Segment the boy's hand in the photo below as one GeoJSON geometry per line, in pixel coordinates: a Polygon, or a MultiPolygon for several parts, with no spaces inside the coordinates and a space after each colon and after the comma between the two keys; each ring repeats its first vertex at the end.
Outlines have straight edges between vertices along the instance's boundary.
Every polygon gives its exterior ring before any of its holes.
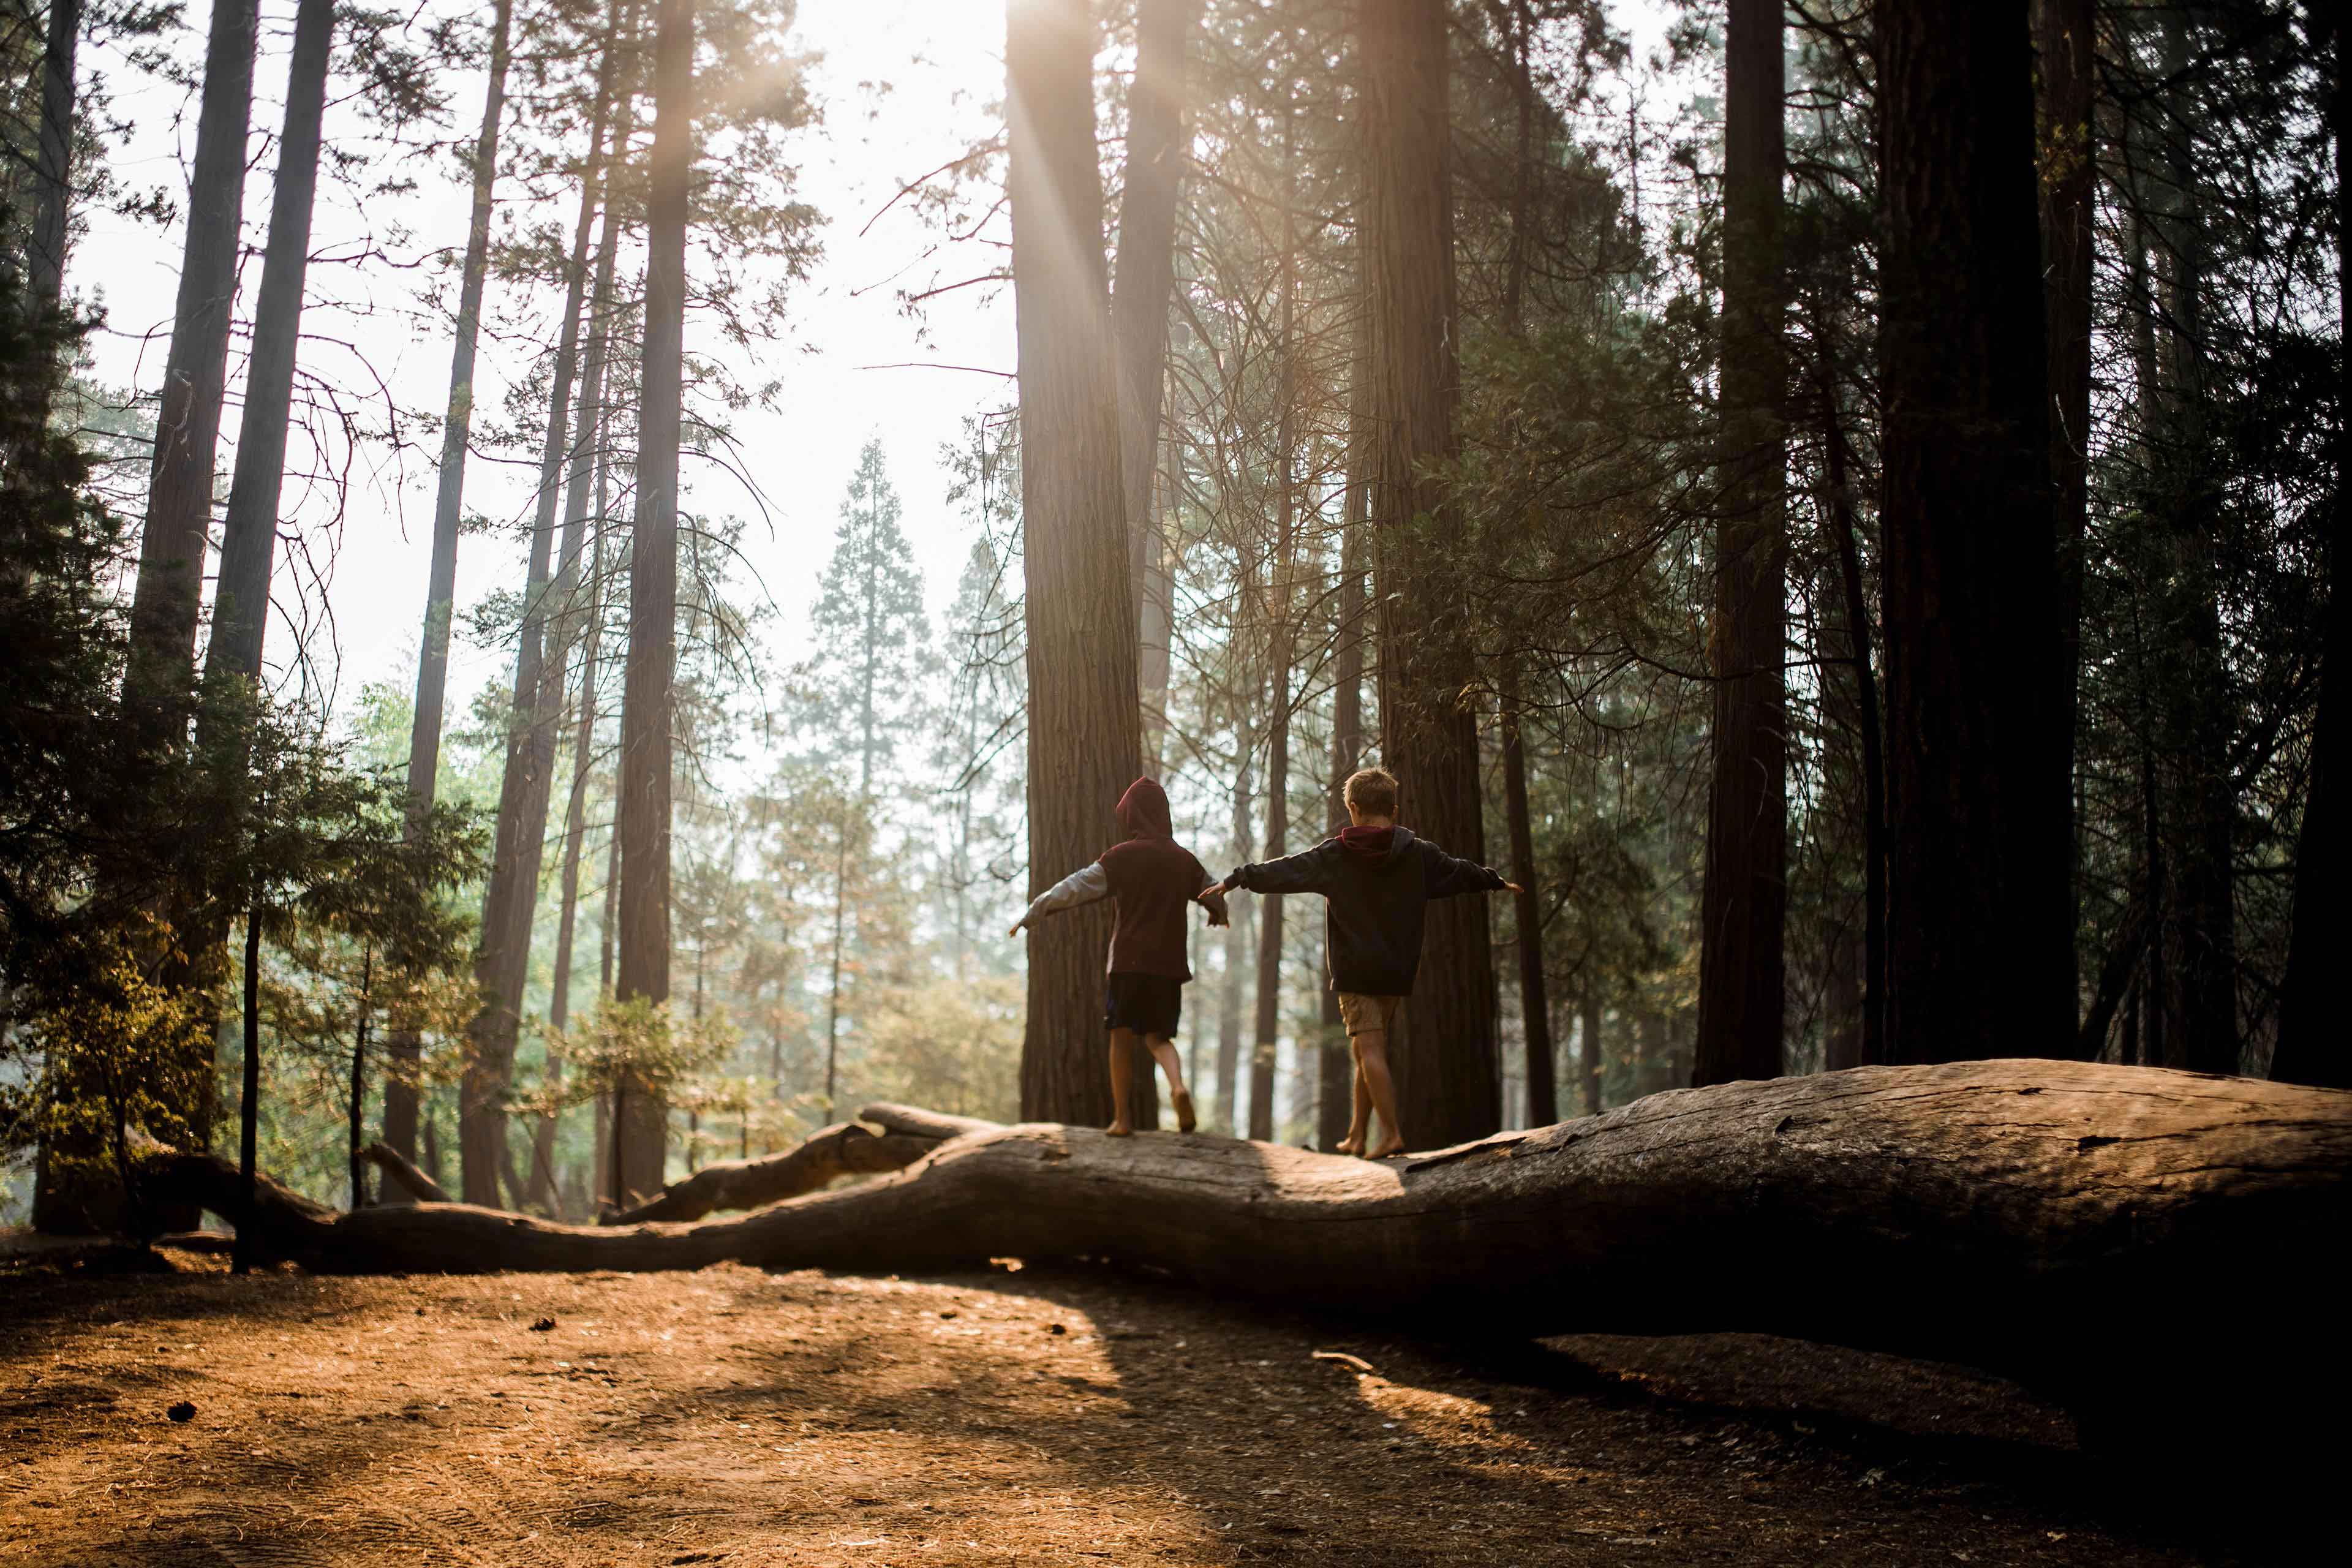
{"type": "Polygon", "coordinates": [[[1195,899],[1208,913],[1208,923],[1211,928],[1224,928],[1230,925],[1229,911],[1224,899],[1222,883],[1203,889],[1195,899]]]}
{"type": "Polygon", "coordinates": [[[1014,937],[1020,934],[1026,923],[1024,919],[1016,921],[1008,931],[1008,937],[1014,937]]]}
{"type": "Polygon", "coordinates": [[[1501,889],[1516,895],[1524,893],[1526,889],[1517,883],[1506,881],[1501,889]]]}

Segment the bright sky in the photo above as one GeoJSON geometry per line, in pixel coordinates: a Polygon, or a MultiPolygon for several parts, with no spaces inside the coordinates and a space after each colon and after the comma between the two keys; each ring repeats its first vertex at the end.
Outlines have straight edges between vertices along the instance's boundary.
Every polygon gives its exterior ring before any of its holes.
{"type": "MultiPolygon", "coordinates": [[[[937,167],[990,130],[988,108],[1002,93],[1003,6],[992,0],[801,0],[794,39],[822,58],[811,83],[824,122],[802,136],[800,196],[822,211],[823,261],[793,300],[786,342],[761,371],[782,380],[776,412],[745,415],[740,432],[766,517],[737,479],[701,467],[686,473],[688,509],[751,520],[744,550],[757,584],[781,612],[777,644],[791,655],[831,542],[839,500],[864,440],[884,439],[933,606],[944,607],[971,542],[971,524],[949,508],[942,444],[960,441],[963,418],[1010,398],[1008,381],[949,368],[867,368],[911,362],[1011,371],[1013,361],[1011,293],[969,289],[946,297],[918,324],[899,310],[896,288],[931,278],[949,282],[989,264],[978,251],[940,265],[918,260],[936,238],[904,205],[866,226],[903,182],[937,167]]],[[[331,498],[289,484],[282,510],[310,540],[335,542],[332,641],[312,639],[345,706],[366,680],[413,681],[432,516],[430,462],[412,458],[404,484],[361,467],[339,529],[330,525],[331,498]]],[[[313,301],[370,299],[393,310],[373,319],[315,301],[307,312],[304,369],[365,393],[355,361],[329,339],[356,344],[409,408],[438,408],[446,392],[449,337],[404,320],[417,274],[404,269],[312,268],[313,301]]],[[[181,236],[96,213],[69,261],[68,288],[109,304],[110,331],[93,343],[100,382],[152,389],[168,337],[181,236]]],[[[195,121],[193,93],[133,74],[102,50],[83,60],[115,82],[118,111],[138,128],[114,166],[132,186],[165,184],[181,197],[195,121]]],[[[349,253],[395,220],[412,232],[396,255],[463,243],[467,194],[446,163],[407,201],[321,205],[312,254],[349,253]]],[[[266,0],[254,148],[274,136],[293,0],[266,0]]],[[[520,582],[520,545],[473,535],[460,544],[459,605],[520,582]]],[[[529,503],[529,478],[477,459],[467,472],[467,508],[496,517],[517,516],[529,503]]],[[[471,647],[461,635],[453,649],[452,710],[484,681],[506,679],[511,654],[471,647]]],[[[496,379],[520,360],[486,342],[478,408],[499,405],[496,379]]],[[[259,244],[269,202],[267,166],[247,180],[247,242],[259,244]]],[[[454,89],[456,122],[469,138],[481,114],[480,78],[454,89]]],[[[193,4],[176,52],[196,63],[208,8],[193,4]]],[[[1645,49],[1659,31],[1649,4],[1622,6],[1645,49]]],[[[273,665],[290,659],[297,636],[282,620],[269,633],[273,665]]],[[[348,105],[330,110],[330,140],[356,125],[348,105]]],[[[278,601],[289,602],[291,567],[281,565],[278,601]]],[[[485,313],[501,320],[495,283],[485,313]]]]}
{"type": "MultiPolygon", "coordinates": [[[[813,595],[857,450],[869,435],[884,438],[935,605],[950,598],[972,531],[948,506],[941,444],[958,439],[965,416],[1004,400],[1009,383],[961,370],[863,368],[905,361],[1012,369],[1010,297],[991,304],[971,290],[919,324],[903,314],[895,291],[932,238],[904,206],[859,233],[901,183],[939,165],[987,127],[986,110],[1001,90],[1002,13],[995,5],[934,0],[801,0],[796,41],[824,57],[812,83],[824,122],[802,135],[800,195],[823,212],[823,261],[793,299],[786,344],[743,379],[782,379],[776,412],[744,415],[739,432],[767,513],[735,478],[689,466],[688,507],[750,520],[744,551],[788,637],[813,595]]],[[[331,580],[341,701],[365,680],[411,681],[424,599],[432,503],[430,463],[412,460],[405,485],[383,473],[352,488],[331,580]]],[[[93,342],[99,381],[150,389],[167,344],[181,236],[96,212],[70,259],[69,289],[107,302],[110,331],[93,342]]],[[[319,301],[355,298],[362,280],[348,269],[314,266],[305,336],[354,342],[407,405],[436,408],[446,395],[450,340],[414,331],[395,314],[371,321],[319,301]]],[[[137,132],[114,164],[128,184],[184,188],[184,162],[194,146],[194,96],[134,76],[101,53],[84,61],[107,71],[137,132]]],[[[372,203],[367,217],[379,226],[394,216],[414,233],[408,250],[463,243],[467,193],[453,180],[436,179],[409,203],[372,203]]],[[[520,577],[520,545],[471,536],[460,543],[460,605],[520,577]]],[[[268,0],[254,147],[277,126],[289,0],[268,0]]],[[[528,481],[477,458],[468,469],[467,508],[505,517],[528,503],[528,481]]],[[[349,252],[370,226],[347,203],[318,213],[313,257],[349,252]]],[[[467,647],[453,648],[453,704],[484,680],[502,679],[510,656],[467,647]]],[[[284,510],[325,540],[329,498],[288,484],[284,510]]],[[[268,203],[267,166],[247,183],[248,243],[260,243],[268,203]]],[[[349,355],[305,342],[304,369],[357,383],[349,355]]],[[[499,405],[492,383],[519,362],[485,340],[480,407],[499,405]]],[[[412,302],[406,273],[368,279],[367,294],[397,310],[412,302]]],[[[478,75],[455,90],[456,111],[468,137],[479,120],[483,83],[478,75]]],[[[194,5],[178,52],[198,59],[206,11],[194,5]]],[[[273,665],[290,658],[295,637],[282,619],[269,634],[273,665]]],[[[331,111],[329,136],[352,123],[348,108],[331,111]]],[[[485,314],[495,321],[501,307],[494,282],[485,314]]],[[[259,268],[247,263],[246,305],[259,268]]],[[[280,605],[291,586],[281,566],[280,605]]]]}

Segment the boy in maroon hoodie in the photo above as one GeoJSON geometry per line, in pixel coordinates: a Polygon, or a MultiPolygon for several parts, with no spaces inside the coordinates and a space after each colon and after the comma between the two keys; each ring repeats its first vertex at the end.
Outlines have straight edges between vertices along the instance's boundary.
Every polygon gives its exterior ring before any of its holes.
{"type": "Polygon", "coordinates": [[[1116,1116],[1107,1131],[1112,1137],[1131,1135],[1133,1052],[1139,1038],[1166,1077],[1181,1132],[1193,1131],[1197,1120],[1173,1041],[1181,1016],[1181,988],[1192,978],[1188,961],[1187,909],[1197,902],[1208,910],[1212,927],[1228,923],[1224,900],[1198,860],[1173,839],[1170,805],[1160,784],[1147,777],[1133,782],[1117,805],[1117,819],[1129,837],[1106,851],[1097,861],[1062,879],[1035,899],[1010,933],[1048,915],[1112,898],[1117,905],[1108,965],[1106,1020],[1110,1031],[1110,1074],[1116,1116]]]}

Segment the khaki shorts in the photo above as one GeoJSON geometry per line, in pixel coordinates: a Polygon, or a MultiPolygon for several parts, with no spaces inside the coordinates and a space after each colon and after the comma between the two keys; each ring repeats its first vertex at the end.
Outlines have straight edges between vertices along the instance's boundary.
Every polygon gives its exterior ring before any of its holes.
{"type": "Polygon", "coordinates": [[[1398,1009],[1404,998],[1393,995],[1378,995],[1342,992],[1338,994],[1339,1008],[1346,1033],[1351,1038],[1361,1034],[1390,1031],[1398,1009]]]}

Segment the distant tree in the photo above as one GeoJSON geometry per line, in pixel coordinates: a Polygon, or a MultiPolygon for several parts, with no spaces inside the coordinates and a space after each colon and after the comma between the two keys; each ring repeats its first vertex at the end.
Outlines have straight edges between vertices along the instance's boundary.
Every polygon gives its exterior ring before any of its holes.
{"type": "MultiPolygon", "coordinates": [[[[32,216],[26,247],[26,305],[38,315],[53,315],[60,309],[70,200],[72,151],[78,127],[76,58],[82,28],[82,0],[50,0],[39,69],[38,117],[32,179],[32,216]]],[[[38,376],[30,384],[45,400],[50,378],[38,376]]]]}
{"type": "Polygon", "coordinates": [[[842,769],[845,820],[835,837],[831,940],[826,960],[824,1098],[829,1118],[835,1110],[845,954],[858,937],[853,906],[863,904],[869,889],[902,880],[903,855],[895,865],[877,863],[884,850],[870,829],[878,791],[888,786],[900,745],[914,739],[929,717],[923,685],[931,667],[922,578],[900,524],[901,503],[889,479],[881,442],[868,439],[846,490],[835,545],[810,616],[815,651],[803,673],[804,706],[798,719],[816,757],[842,769]]]}
{"type": "Polygon", "coordinates": [[[173,334],[159,397],[157,431],[131,618],[131,658],[124,680],[125,745],[133,764],[184,743],[204,574],[237,260],[257,23],[257,0],[215,0],[212,12],[173,334]]]}
{"type": "Polygon", "coordinates": [[[1695,1080],[1698,1085],[1779,1077],[1782,1069],[1787,886],[1786,531],[1786,306],[1781,234],[1785,158],[1783,0],[1731,0],[1726,44],[1723,361],[1718,519],[1716,529],[1712,773],[1700,933],[1701,963],[1695,1080]]]}
{"type": "Polygon", "coordinates": [[[1136,66],[1129,98],[1111,313],[1117,337],[1122,480],[1139,619],[1139,671],[1148,771],[1158,775],[1170,673],[1172,604],[1156,498],[1181,183],[1188,159],[1184,138],[1187,57],[1203,0],[1139,0],[1136,13],[1136,66]]]}
{"type": "MultiPolygon", "coordinates": [[[[2344,693],[2352,673],[2352,549],[2346,541],[2352,525],[2352,427],[2339,416],[2334,456],[2334,487],[2326,566],[2328,574],[2320,698],[2314,718],[2310,782],[2304,800],[2292,907],[2292,942],[2282,990],[2274,1079],[2352,1089],[2352,1053],[2332,1012],[2326,908],[2352,868],[2352,833],[2340,819],[2342,793],[2352,769],[2345,752],[2347,714],[2344,693]]],[[[2347,79],[2342,17],[2336,15],[2326,27],[2334,47],[2328,101],[2329,130],[2335,151],[2338,297],[2337,407],[2351,407],[2352,363],[2343,345],[2352,344],[2352,208],[2345,175],[2352,164],[2352,79],[2347,79]]]]}
{"type": "MultiPolygon", "coordinates": [[[[420,824],[434,803],[437,785],[463,487],[474,412],[476,365],[510,50],[513,0],[495,0],[492,11],[484,110],[471,157],[471,203],[467,236],[460,269],[460,296],[455,322],[449,387],[445,416],[408,761],[408,784],[420,824]]],[[[384,1107],[384,1140],[395,1152],[415,1158],[417,1107],[407,1085],[410,1074],[399,1074],[389,1086],[384,1107]]],[[[415,1062],[420,1042],[405,1031],[393,1037],[393,1057],[404,1066],[415,1062]]]]}
{"type": "MultiPolygon", "coordinates": [[[[656,128],[648,171],[648,251],[638,420],[637,500],[629,583],[629,641],[621,724],[620,784],[616,828],[619,870],[616,998],[658,1008],[669,999],[674,679],[677,667],[678,468],[681,437],[686,232],[695,155],[693,120],[696,0],[660,0],[655,59],[656,128]]],[[[646,1082],[615,1093],[614,1198],[624,1204],[663,1184],[667,1131],[660,1083],[646,1082]]]]}
{"type": "Polygon", "coordinates": [[[974,542],[946,622],[944,655],[950,668],[947,717],[934,750],[934,768],[952,799],[940,884],[949,897],[952,965],[957,975],[966,975],[999,952],[1003,922],[996,917],[1008,881],[1022,862],[1019,813],[1025,794],[1021,774],[1024,674],[1020,648],[1021,611],[1017,597],[1008,592],[1007,564],[992,534],[974,542]]]}
{"type": "MultiPolygon", "coordinates": [[[[550,622],[576,584],[592,469],[571,464],[573,503],[564,539],[562,586],[553,583],[557,515],[562,494],[573,388],[580,368],[581,316],[588,295],[590,243],[604,190],[614,79],[620,49],[618,5],[614,4],[603,41],[549,400],[513,676],[512,722],[507,743],[490,875],[484,892],[481,952],[476,971],[487,1005],[469,1027],[468,1068],[460,1102],[461,1193],[466,1202],[496,1205],[499,1172],[507,1165],[505,1094],[510,1086],[536,911],[563,690],[561,626],[553,660],[547,658],[550,622]]],[[[602,363],[589,367],[600,383],[602,363]]],[[[583,426],[582,447],[592,426],[583,426]]]]}

